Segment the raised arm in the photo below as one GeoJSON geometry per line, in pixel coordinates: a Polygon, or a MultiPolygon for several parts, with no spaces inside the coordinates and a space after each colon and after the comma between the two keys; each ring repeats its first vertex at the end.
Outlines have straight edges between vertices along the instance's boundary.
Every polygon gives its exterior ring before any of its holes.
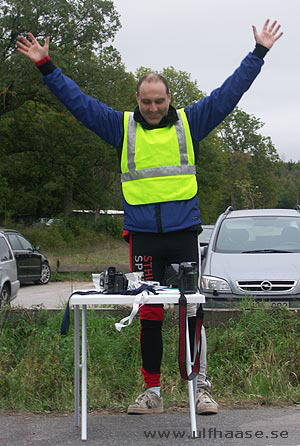
{"type": "Polygon", "coordinates": [[[263,27],[261,33],[258,33],[256,27],[252,25],[256,46],[254,51],[247,56],[242,62],[239,68],[218,88],[212,91],[210,95],[188,107],[185,108],[188,118],[193,139],[199,141],[205,137],[214,128],[225,119],[228,114],[234,109],[243,95],[250,87],[258,74],[264,62],[263,59],[266,53],[283,34],[280,30],[280,26],[275,20],[270,26],[270,21],[268,18],[263,27]]]}
{"type": "Polygon", "coordinates": [[[30,31],[27,35],[28,35],[31,41],[24,37],[25,36],[20,36],[21,41],[17,39],[18,50],[20,53],[30,58],[34,63],[38,62],[48,56],[50,38],[48,36],[45,41],[44,45],[42,47],[30,31]]]}
{"type": "Polygon", "coordinates": [[[283,32],[279,32],[281,25],[277,24],[277,23],[276,19],[270,26],[270,21],[268,18],[265,23],[261,32],[262,33],[258,33],[258,32],[255,25],[252,25],[253,32],[256,43],[260,44],[269,49],[273,46],[276,41],[283,35],[283,32]]]}
{"type": "Polygon", "coordinates": [[[36,65],[43,75],[43,79],[49,89],[67,108],[71,113],[89,129],[96,133],[102,139],[115,147],[119,148],[122,141],[124,133],[123,124],[123,112],[118,111],[111,108],[97,99],[85,94],[73,80],[63,74],[51,61],[48,53],[50,38],[47,37],[42,47],[31,32],[27,33],[28,38],[21,36],[17,42],[19,52],[29,58],[36,65]]]}

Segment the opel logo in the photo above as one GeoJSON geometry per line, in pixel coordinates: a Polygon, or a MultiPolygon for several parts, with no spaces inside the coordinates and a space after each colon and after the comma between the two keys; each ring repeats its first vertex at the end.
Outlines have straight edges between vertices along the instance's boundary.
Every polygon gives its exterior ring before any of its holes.
{"type": "Polygon", "coordinates": [[[272,289],[272,285],[270,281],[265,280],[265,281],[262,282],[260,286],[261,286],[262,291],[271,291],[272,289]]]}

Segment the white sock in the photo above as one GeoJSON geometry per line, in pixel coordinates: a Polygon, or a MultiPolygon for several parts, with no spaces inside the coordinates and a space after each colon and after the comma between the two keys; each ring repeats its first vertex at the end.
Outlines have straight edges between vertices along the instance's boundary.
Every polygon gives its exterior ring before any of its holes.
{"type": "Polygon", "coordinates": [[[160,387],[159,386],[155,387],[151,387],[146,390],[149,390],[157,394],[158,397],[160,397],[160,387]]]}

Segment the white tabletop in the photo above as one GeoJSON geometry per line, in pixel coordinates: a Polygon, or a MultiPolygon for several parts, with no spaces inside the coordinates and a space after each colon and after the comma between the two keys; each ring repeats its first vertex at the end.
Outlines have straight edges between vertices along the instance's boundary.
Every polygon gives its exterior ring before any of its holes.
{"type": "MultiPolygon", "coordinates": [[[[145,291],[137,295],[100,294],[92,294],[96,292],[95,288],[90,290],[74,290],[70,299],[69,305],[89,305],[108,304],[127,305],[132,305],[136,302],[138,297],[141,297],[143,304],[173,304],[177,303],[180,296],[179,289],[172,289],[160,290],[158,294],[149,294],[145,291]],[[86,293],[91,292],[90,294],[81,295],[82,291],[86,293]]],[[[200,304],[205,302],[205,296],[199,293],[194,294],[186,294],[187,303],[196,303],[200,304]]]]}

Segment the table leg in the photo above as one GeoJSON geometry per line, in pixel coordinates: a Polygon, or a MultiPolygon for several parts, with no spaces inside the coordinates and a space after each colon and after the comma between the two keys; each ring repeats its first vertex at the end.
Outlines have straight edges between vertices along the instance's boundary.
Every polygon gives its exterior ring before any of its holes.
{"type": "Polygon", "coordinates": [[[195,404],[196,406],[197,392],[197,382],[198,374],[197,377],[193,379],[193,388],[194,394],[195,404]]]}
{"type": "Polygon", "coordinates": [[[74,308],[74,375],[75,379],[74,384],[74,399],[75,419],[74,421],[77,428],[80,424],[80,327],[80,310],[78,305],[75,305],[74,308]]]}
{"type": "MultiPolygon", "coordinates": [[[[196,438],[198,436],[197,433],[196,414],[195,395],[194,384],[194,380],[190,381],[189,379],[188,383],[189,403],[190,412],[191,432],[192,438],[196,438]]],[[[191,359],[191,353],[189,337],[189,333],[188,322],[186,325],[186,359],[187,373],[190,374],[192,370],[191,359]]]]}
{"type": "Polygon", "coordinates": [[[82,365],[81,363],[82,371],[82,409],[81,416],[82,420],[81,425],[81,440],[87,440],[87,335],[86,328],[87,330],[86,321],[86,314],[87,306],[82,304],[82,365]]]}

